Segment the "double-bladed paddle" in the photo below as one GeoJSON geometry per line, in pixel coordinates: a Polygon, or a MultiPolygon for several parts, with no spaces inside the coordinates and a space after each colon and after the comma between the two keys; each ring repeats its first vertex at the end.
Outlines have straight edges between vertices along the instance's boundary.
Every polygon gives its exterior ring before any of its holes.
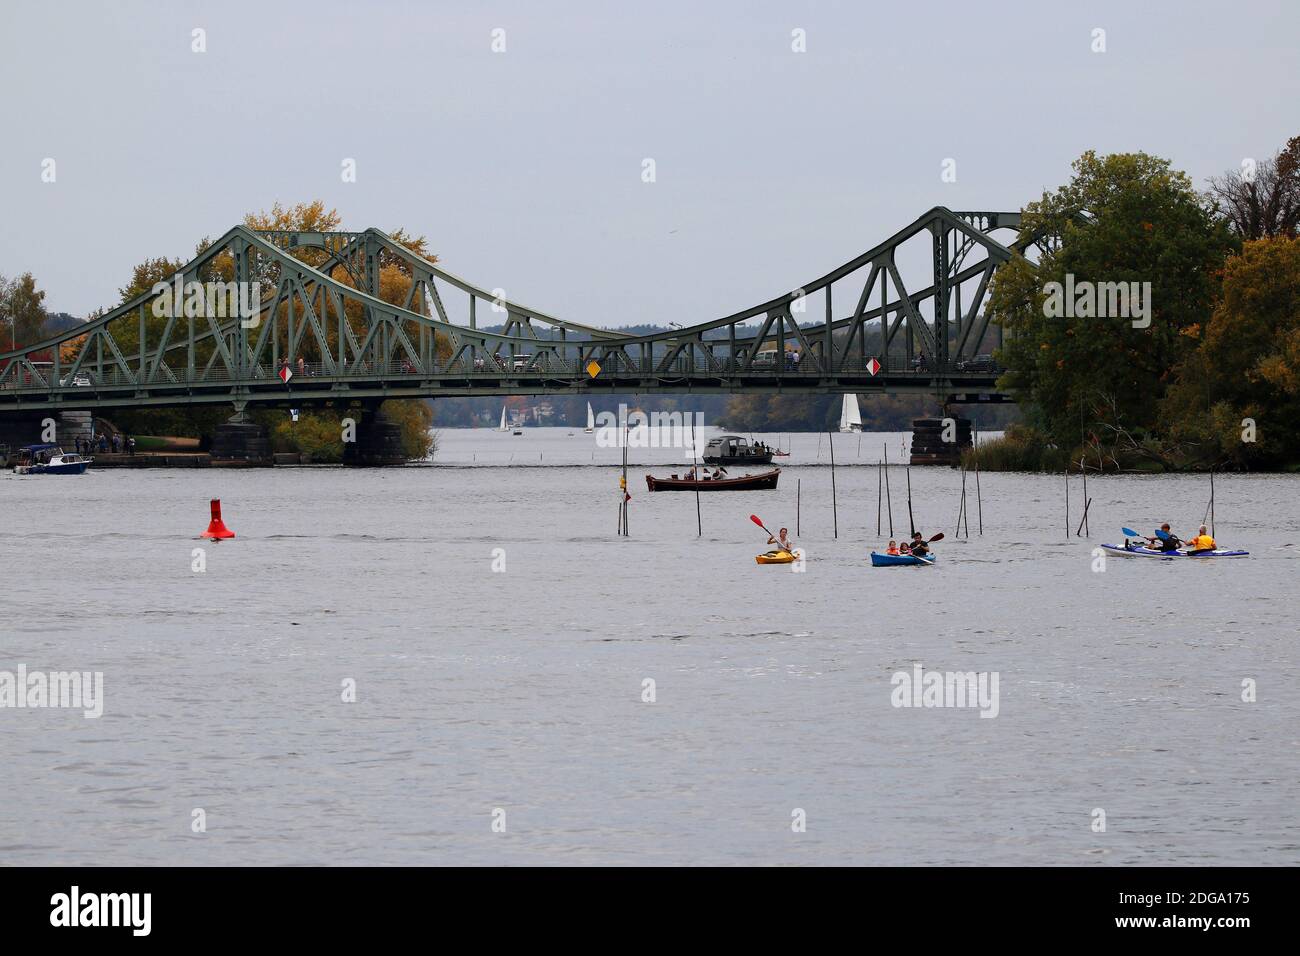
{"type": "Polygon", "coordinates": [[[751,514],[749,519],[769,535],[770,538],[776,539],[778,537],[764,526],[758,516],[751,514]]]}

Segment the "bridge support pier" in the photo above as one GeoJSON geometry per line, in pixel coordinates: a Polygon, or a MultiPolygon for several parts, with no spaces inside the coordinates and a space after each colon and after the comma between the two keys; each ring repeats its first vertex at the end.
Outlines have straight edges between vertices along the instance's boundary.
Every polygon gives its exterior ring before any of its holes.
{"type": "Polygon", "coordinates": [[[42,439],[42,421],[51,416],[47,413],[35,413],[16,413],[0,415],[0,446],[7,446],[11,451],[25,445],[40,443],[42,439]]]}
{"type": "Polygon", "coordinates": [[[355,441],[344,443],[344,465],[361,466],[400,465],[407,461],[402,442],[401,427],[384,416],[376,404],[368,404],[351,413],[356,422],[355,441]]]}
{"type": "Polygon", "coordinates": [[[270,443],[264,428],[251,420],[245,412],[245,403],[237,402],[235,415],[215,428],[211,442],[210,453],[213,465],[271,465],[273,460],[270,449],[270,443]]]}
{"type": "Polygon", "coordinates": [[[958,465],[964,450],[972,446],[972,421],[964,418],[914,419],[910,456],[910,465],[958,465]]]}

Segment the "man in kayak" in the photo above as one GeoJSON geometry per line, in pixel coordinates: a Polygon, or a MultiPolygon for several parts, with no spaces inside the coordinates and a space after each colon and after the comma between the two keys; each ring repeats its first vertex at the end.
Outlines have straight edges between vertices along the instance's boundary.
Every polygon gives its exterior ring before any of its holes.
{"type": "Polygon", "coordinates": [[[794,543],[788,536],[788,529],[780,528],[777,538],[769,537],[768,544],[774,544],[780,550],[793,553],[795,547],[794,543]]]}
{"type": "Polygon", "coordinates": [[[928,557],[929,553],[928,544],[923,538],[920,532],[913,532],[909,553],[914,556],[922,558],[928,557]]]}
{"type": "Polygon", "coordinates": [[[1217,545],[1213,537],[1208,534],[1205,526],[1201,526],[1197,535],[1192,539],[1186,542],[1189,554],[1196,554],[1215,550],[1217,545]]]}
{"type": "Polygon", "coordinates": [[[1169,523],[1164,523],[1155,535],[1146,539],[1151,549],[1169,552],[1176,551],[1183,543],[1178,537],[1172,534],[1169,523]]]}

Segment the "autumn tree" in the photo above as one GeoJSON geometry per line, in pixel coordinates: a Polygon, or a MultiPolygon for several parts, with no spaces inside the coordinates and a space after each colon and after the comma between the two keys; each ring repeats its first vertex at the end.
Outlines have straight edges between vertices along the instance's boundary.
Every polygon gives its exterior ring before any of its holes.
{"type": "Polygon", "coordinates": [[[1197,347],[1179,368],[1178,381],[1162,407],[1165,425],[1172,438],[1193,444],[1200,464],[1229,463],[1236,466],[1279,467],[1300,464],[1300,238],[1276,238],[1251,241],[1225,263],[1221,299],[1203,330],[1195,329],[1197,347]]]}

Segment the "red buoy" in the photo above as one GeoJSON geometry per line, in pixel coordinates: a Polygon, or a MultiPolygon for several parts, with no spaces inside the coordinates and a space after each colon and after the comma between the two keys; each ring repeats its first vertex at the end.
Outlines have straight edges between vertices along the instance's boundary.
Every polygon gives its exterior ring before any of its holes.
{"type": "Polygon", "coordinates": [[[221,503],[219,499],[211,499],[211,519],[208,528],[199,537],[207,539],[226,539],[235,537],[235,534],[226,527],[222,520],[221,513],[221,503]]]}

